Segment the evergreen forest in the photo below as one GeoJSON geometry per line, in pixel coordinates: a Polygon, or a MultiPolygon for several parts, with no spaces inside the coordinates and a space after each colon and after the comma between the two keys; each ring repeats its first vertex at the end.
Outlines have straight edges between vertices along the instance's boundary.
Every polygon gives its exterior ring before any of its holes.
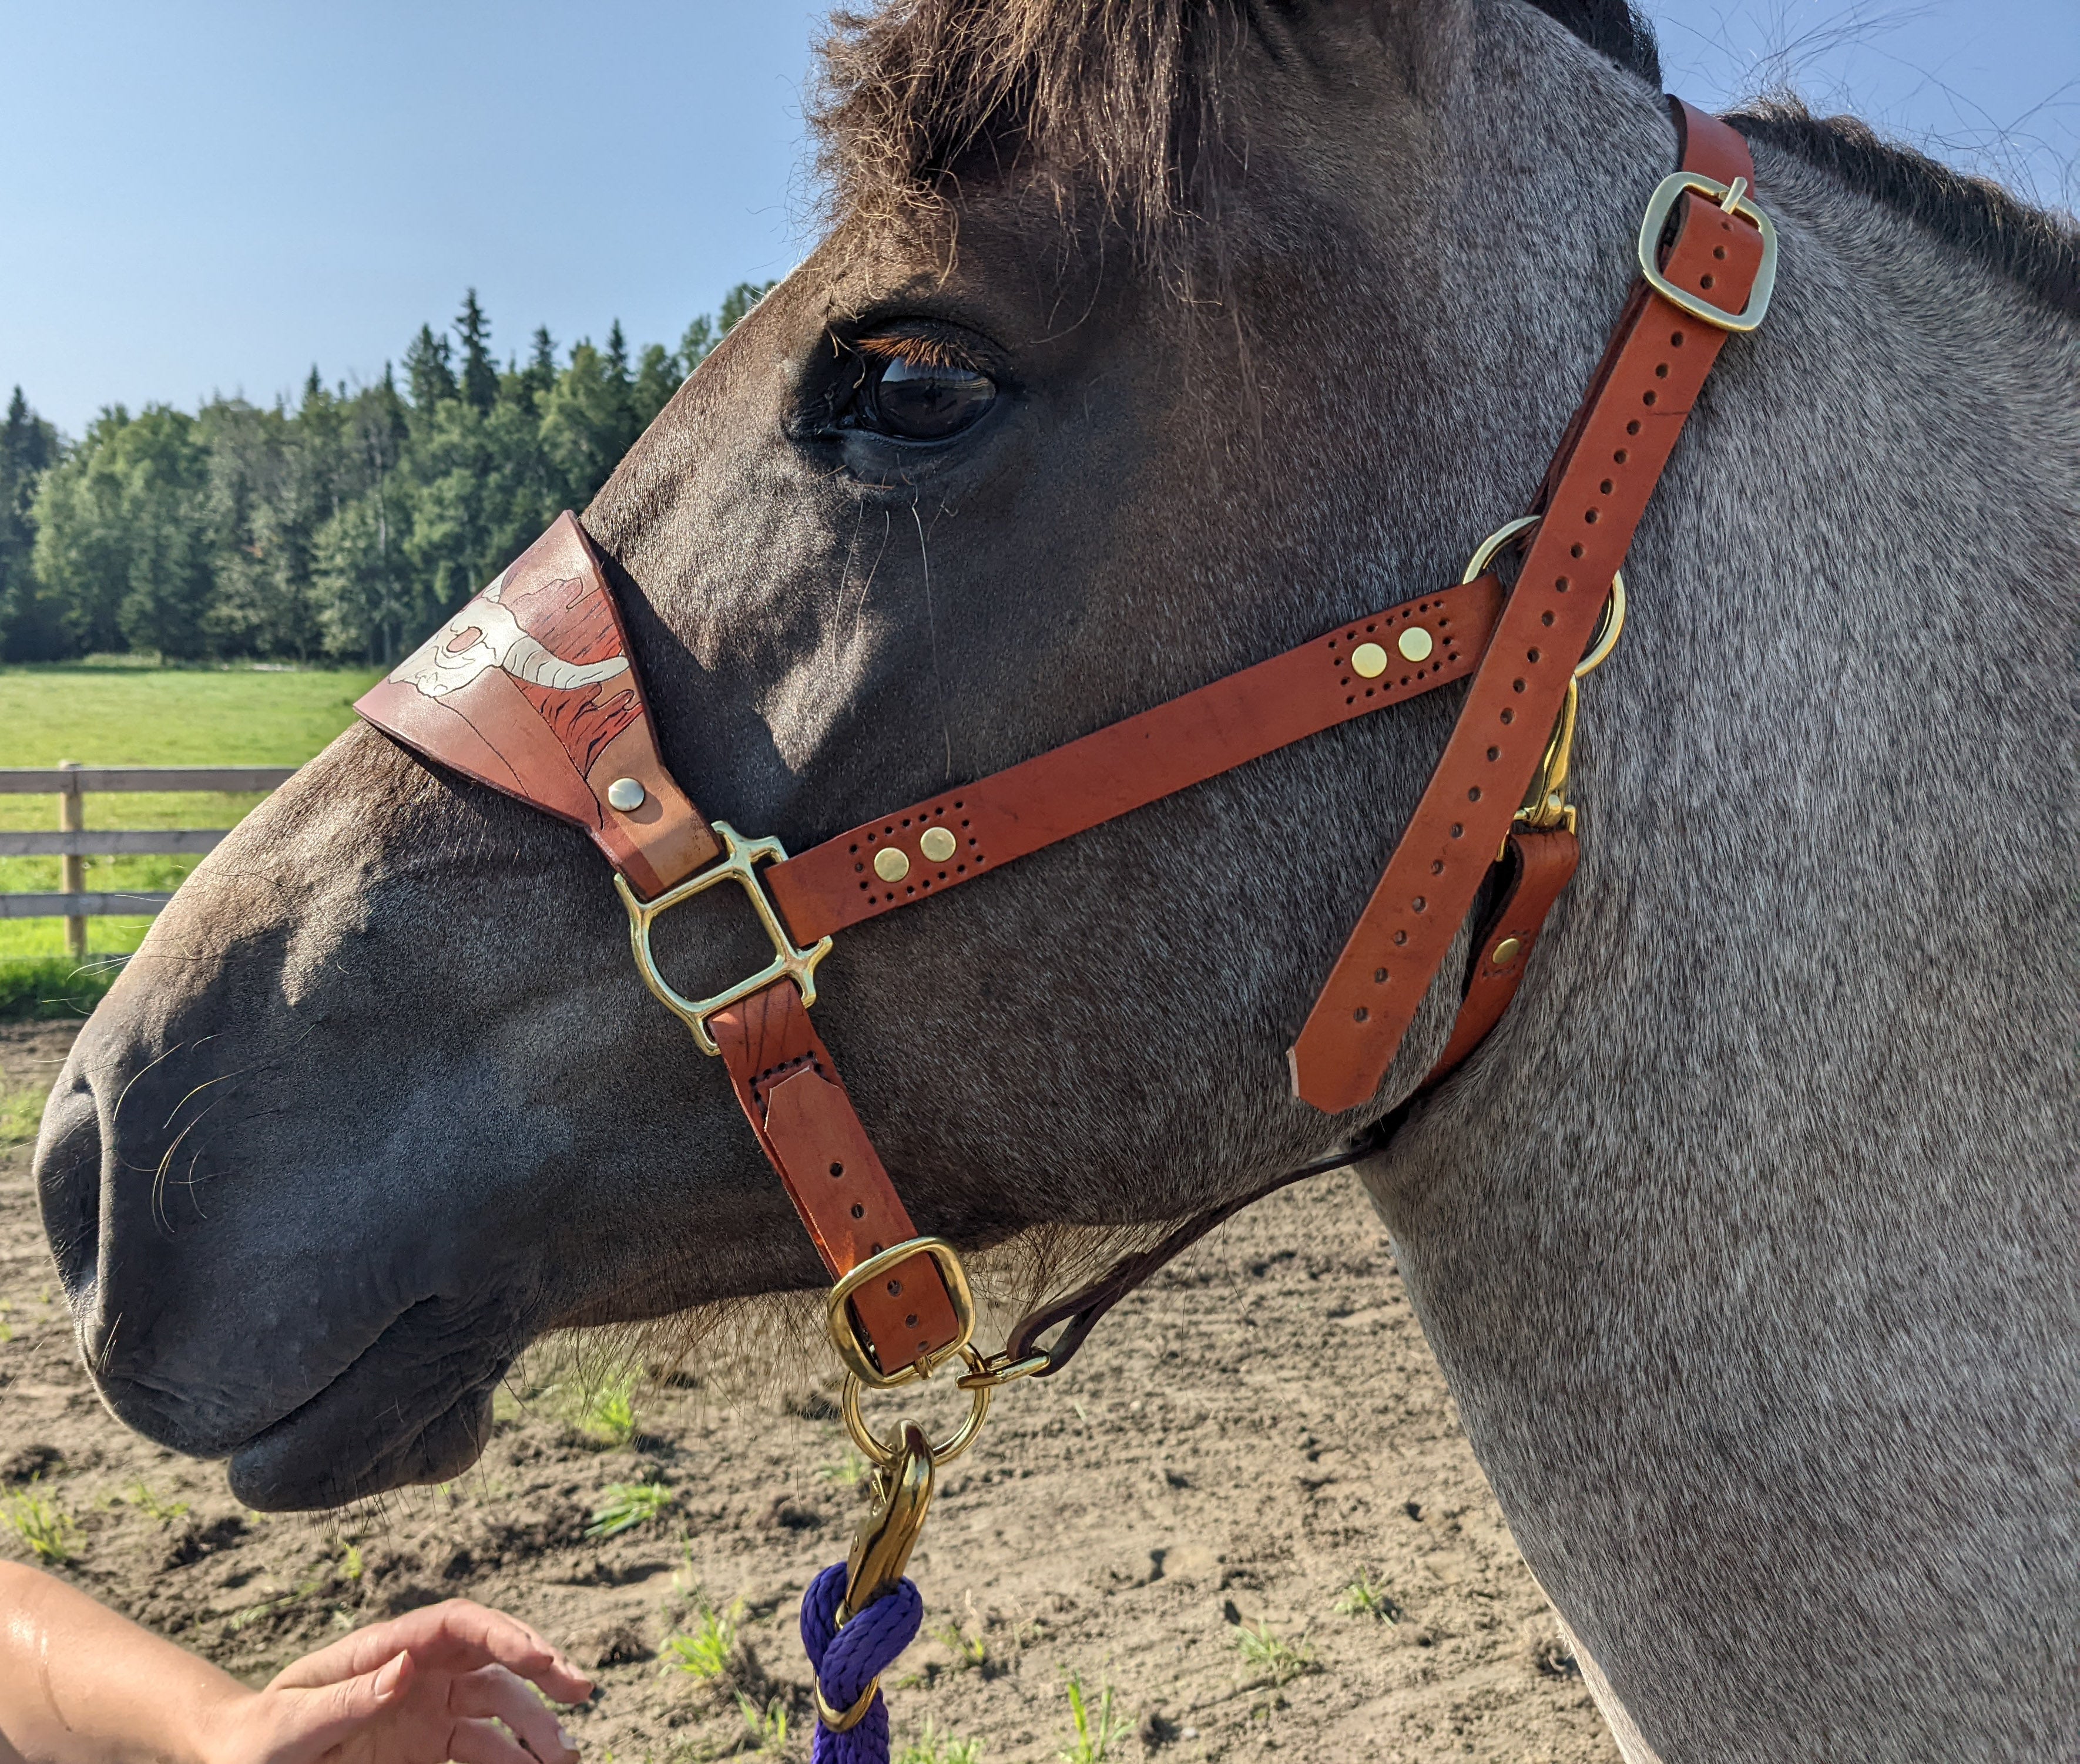
{"type": "Polygon", "coordinates": [[[423,325],[403,355],[401,378],[390,364],[372,385],[326,384],[313,367],[298,401],[262,408],[239,398],[215,398],[193,413],[163,405],[107,408],[76,441],[40,417],[16,387],[0,430],[0,659],[25,662],[126,651],[180,662],[240,658],[389,664],[514,558],[564,507],[581,509],[687,375],[770,285],[738,284],[715,314],[695,318],[675,349],[652,343],[632,358],[618,321],[601,346],[581,340],[563,356],[546,329],[536,329],[526,358],[494,358],[489,321],[471,290],[450,332],[423,325]]]}

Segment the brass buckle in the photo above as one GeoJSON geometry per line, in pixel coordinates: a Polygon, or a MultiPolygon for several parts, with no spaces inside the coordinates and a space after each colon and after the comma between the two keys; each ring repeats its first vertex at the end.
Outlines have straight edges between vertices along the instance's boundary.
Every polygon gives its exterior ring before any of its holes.
{"type": "Polygon", "coordinates": [[[977,1322],[972,1291],[954,1246],[941,1238],[920,1236],[893,1246],[869,1258],[841,1278],[831,1289],[827,1300],[827,1334],[849,1372],[866,1388],[890,1389],[931,1376],[937,1368],[969,1346],[977,1322]],[[853,1294],[920,1252],[929,1256],[940,1272],[955,1314],[958,1336],[945,1347],[889,1374],[879,1367],[867,1343],[861,1339],[848,1303],[853,1294]]]}
{"type": "Polygon", "coordinates": [[[1648,285],[1667,300],[1699,321],[1728,333],[1742,333],[1754,331],[1763,321],[1773,291],[1778,253],[1776,232],[1768,217],[1747,197],[1747,180],[1737,178],[1730,186],[1697,173],[1685,171],[1663,178],[1650,200],[1638,233],[1638,256],[1642,273],[1648,285]],[[1762,236],[1763,254],[1746,307],[1734,315],[1672,283],[1662,271],[1658,262],[1660,239],[1676,202],[1686,192],[1707,197],[1722,209],[1755,224],[1762,236]]]}
{"type": "Polygon", "coordinates": [[[828,935],[806,950],[795,945],[757,875],[755,865],[761,861],[785,861],[788,854],[777,839],[744,840],[728,823],[718,819],[711,824],[724,844],[723,858],[648,903],[638,897],[619,871],[613,880],[629,915],[631,944],[636,963],[648,989],[688,1025],[698,1046],[707,1054],[717,1056],[721,1050],[707,1029],[707,1018],[785,977],[795,982],[805,1008],[816,1003],[815,967],[833,946],[828,935]],[[776,953],[774,961],[753,975],[714,995],[697,1000],[687,999],[662,977],[651,945],[651,927],[657,916],[725,881],[735,881],[744,887],[776,953]]]}

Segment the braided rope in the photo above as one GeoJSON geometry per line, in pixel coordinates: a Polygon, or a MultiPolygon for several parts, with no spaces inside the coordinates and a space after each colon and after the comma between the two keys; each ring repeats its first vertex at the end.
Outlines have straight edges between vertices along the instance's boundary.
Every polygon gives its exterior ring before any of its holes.
{"type": "MultiPolygon", "coordinates": [[[[914,1637],[922,1619],[922,1599],[912,1582],[906,1578],[839,1628],[837,1618],[846,1586],[847,1565],[840,1562],[820,1573],[802,1599],[801,1636],[824,1702],[833,1710],[845,1710],[898,1657],[914,1637]]],[[[886,1700],[878,1690],[866,1714],[850,1728],[835,1733],[818,1720],[813,1742],[812,1764],[888,1764],[891,1739],[886,1700]]]]}

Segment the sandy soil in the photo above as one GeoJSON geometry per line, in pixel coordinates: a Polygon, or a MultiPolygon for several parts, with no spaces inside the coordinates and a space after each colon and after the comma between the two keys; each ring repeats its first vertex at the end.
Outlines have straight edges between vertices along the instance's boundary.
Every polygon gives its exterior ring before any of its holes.
{"type": "MultiPolygon", "coordinates": [[[[1005,1391],[974,1452],[948,1469],[912,1572],[927,1601],[926,1631],[890,1676],[899,1754],[930,1725],[941,1743],[913,1758],[957,1764],[946,1737],[979,1741],[987,1764],[1073,1756],[1068,1676],[1095,1709],[1107,1686],[1121,1735],[1096,1758],[1220,1760],[1282,1751],[1317,1760],[1612,1761],[1616,1754],[1477,1469],[1392,1267],[1383,1232],[1353,1180],[1340,1177],[1273,1198],[1241,1217],[1118,1312],[1070,1371],[1005,1391]],[[1284,1648],[1248,1657],[1237,1623],[1266,1626],[1284,1648]],[[1361,1578],[1378,1592],[1374,1613],[1336,1607],[1361,1578]]],[[[677,1763],[759,1749],[744,1708],[786,1715],[781,1756],[807,1757],[807,1671],[795,1632],[800,1590],[817,1569],[844,1556],[861,1490],[828,1389],[808,1384],[734,1405],[686,1376],[638,1393],[632,1428],[545,1367],[517,1379],[483,1463],[463,1481],[330,1521],[249,1513],[231,1499],[219,1469],[181,1460],[124,1431],[100,1409],[80,1370],[37,1221],[25,1149],[0,1160],[0,1497],[45,1502],[71,1519],[68,1578],[250,1680],[354,1624],[459,1593],[504,1606],[598,1667],[599,1695],[566,1722],[590,1758],[677,1763]],[[670,1496],[652,1518],[606,1540],[585,1535],[609,1487],[648,1480],[670,1496]],[[719,1678],[678,1669],[668,1637],[698,1635],[703,1610],[741,1615],[719,1678]]],[[[27,1025],[0,1029],[0,1064],[10,1089],[50,1081],[69,1032],[27,1025]]],[[[0,1553],[29,1555],[16,1530],[0,1523],[0,1553]]]]}

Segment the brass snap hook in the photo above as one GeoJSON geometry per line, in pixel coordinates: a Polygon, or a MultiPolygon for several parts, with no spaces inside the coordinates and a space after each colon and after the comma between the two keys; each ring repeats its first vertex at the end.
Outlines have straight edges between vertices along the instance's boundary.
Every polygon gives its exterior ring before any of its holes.
{"type": "MultiPolygon", "coordinates": [[[[846,1593],[836,1615],[840,1628],[894,1587],[903,1577],[929,1510],[935,1487],[933,1452],[920,1427],[906,1420],[891,1460],[876,1471],[876,1504],[860,1525],[848,1556],[846,1593]]],[[[833,1709],[816,1686],[814,1701],[824,1728],[835,1733],[857,1725],[871,1705],[881,1683],[877,1675],[847,1708],[833,1709]]]]}

